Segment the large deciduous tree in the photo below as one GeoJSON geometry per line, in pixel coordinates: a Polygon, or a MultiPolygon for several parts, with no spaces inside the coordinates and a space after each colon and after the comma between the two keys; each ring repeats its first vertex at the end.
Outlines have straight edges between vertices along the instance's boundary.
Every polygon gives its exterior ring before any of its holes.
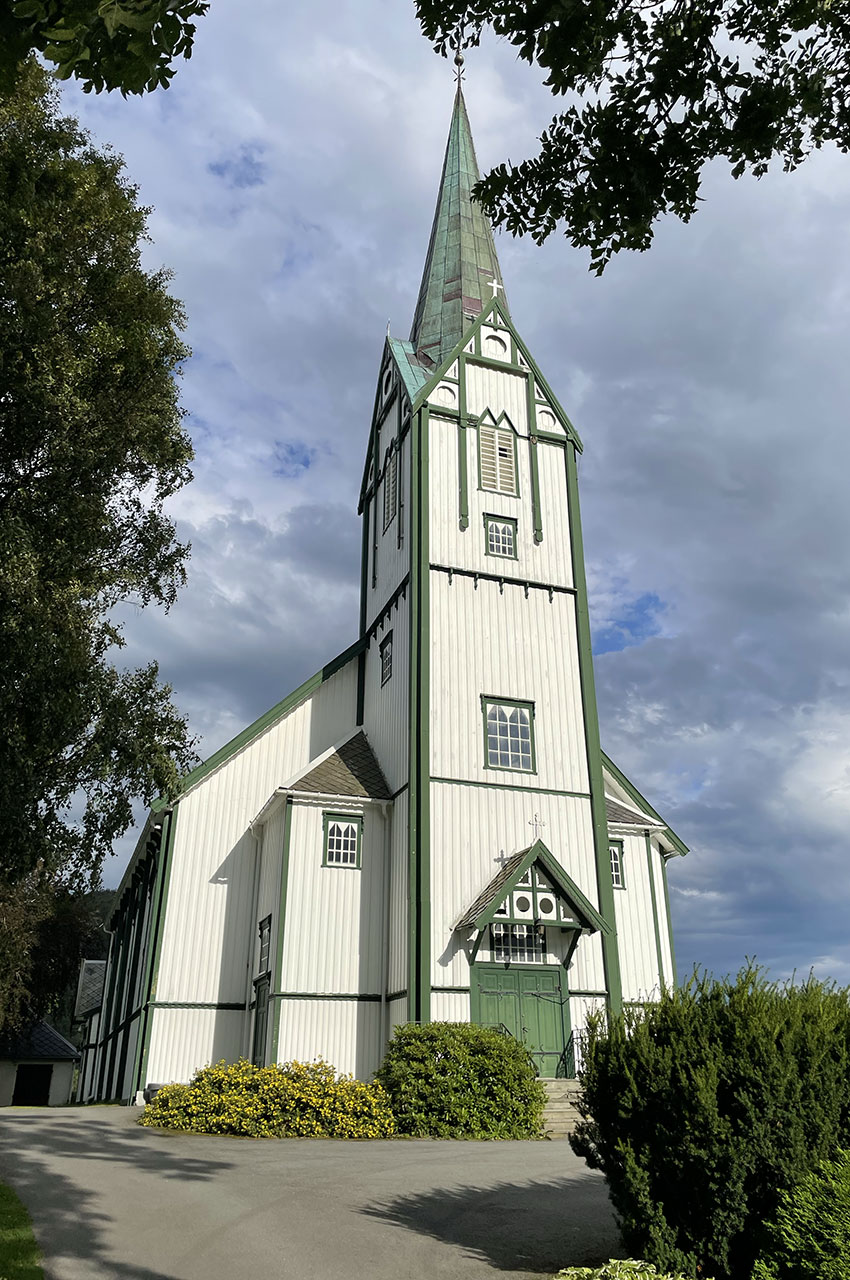
{"type": "Polygon", "coordinates": [[[194,20],[204,15],[209,7],[208,0],[0,0],[0,95],[13,89],[20,66],[30,52],[38,52],[54,66],[54,73],[59,79],[78,78],[86,92],[117,89],[126,95],[167,87],[175,72],[172,62],[179,57],[190,57],[196,28],[194,20]]]}
{"type": "Polygon", "coordinates": [[[182,425],[176,378],[188,350],[180,339],[184,312],[168,291],[168,272],[144,269],[139,251],[146,238],[146,215],[117,155],[96,148],[74,120],[60,116],[45,73],[30,61],[12,98],[0,99],[0,723],[0,808],[5,818],[0,849],[0,912],[21,938],[17,963],[0,965],[0,1007],[11,1017],[26,996],[29,946],[45,902],[68,885],[79,891],[96,885],[105,853],[132,822],[132,800],[173,793],[179,774],[194,762],[186,727],[154,665],[126,670],[114,662],[124,641],[117,610],[153,602],[169,608],[182,581],[188,548],[177,540],[163,503],[188,480],[191,445],[182,425]]]}
{"type": "Polygon", "coordinates": [[[647,249],[657,217],[670,211],[687,222],[696,209],[704,166],[715,157],[727,160],[735,178],[747,172],[762,177],[773,159],[792,171],[815,149],[832,142],[845,152],[850,146],[850,2],[846,0],[536,0],[416,0],[422,30],[442,54],[457,44],[476,44],[487,26],[516,46],[522,59],[542,67],[553,94],[573,97],[542,136],[539,155],[516,165],[502,163],[483,179],[476,193],[494,223],[541,242],[560,224],[574,245],[590,249],[592,267],[601,272],[612,254],[623,248],[647,249]]]}

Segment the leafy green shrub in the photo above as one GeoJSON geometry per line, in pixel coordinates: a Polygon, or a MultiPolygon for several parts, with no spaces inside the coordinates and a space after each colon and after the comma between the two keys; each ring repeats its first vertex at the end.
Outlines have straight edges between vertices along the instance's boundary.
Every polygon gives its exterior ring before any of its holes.
{"type": "Polygon", "coordinates": [[[384,1138],[395,1133],[395,1125],[386,1094],[381,1087],[336,1074],[333,1067],[321,1060],[309,1063],[293,1062],[259,1068],[243,1059],[231,1065],[223,1061],[197,1071],[189,1084],[170,1084],[158,1091],[139,1119],[139,1124],[194,1132],[265,1137],[384,1138]]]}
{"type": "Polygon", "coordinates": [[[613,1259],[599,1268],[579,1267],[569,1267],[558,1272],[554,1280],[632,1280],[636,1277],[645,1277],[649,1280],[686,1280],[684,1276],[658,1272],[652,1264],[644,1261],[613,1259]]]}
{"type": "Polygon", "coordinates": [[[845,1280],[850,1274],[850,1152],[843,1151],[833,1160],[826,1160],[793,1190],[782,1194],[775,1223],[768,1228],[769,1242],[753,1273],[753,1280],[845,1280]]]}
{"type": "Polygon", "coordinates": [[[515,1039],[488,1028],[459,1023],[432,1023],[424,1025],[408,1024],[397,1027],[376,1079],[388,1093],[399,1133],[416,1136],[515,1139],[540,1136],[545,1092],[536,1075],[535,1065],[526,1048],[515,1039]]]}
{"type": "Polygon", "coordinates": [[[718,981],[697,974],[679,991],[666,992],[658,1003],[591,1030],[582,1079],[581,1122],[571,1140],[574,1151],[604,1172],[627,1250],[662,1269],[694,1276],[708,1272],[721,1280],[748,1280],[766,1239],[765,1225],[776,1217],[782,1192],[791,1189],[836,1148],[850,1145],[850,1003],[847,992],[811,979],[802,985],[768,983],[752,965],[734,979],[718,981]]]}

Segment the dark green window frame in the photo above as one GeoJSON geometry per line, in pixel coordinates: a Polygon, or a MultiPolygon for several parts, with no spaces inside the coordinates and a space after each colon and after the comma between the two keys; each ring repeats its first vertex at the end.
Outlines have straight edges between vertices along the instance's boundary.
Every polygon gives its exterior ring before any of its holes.
{"type": "Polygon", "coordinates": [[[323,815],[323,866],[335,869],[360,869],[361,863],[363,823],[363,815],[349,813],[325,811],[323,815]],[[331,833],[331,827],[335,824],[356,827],[356,841],[354,861],[339,861],[330,857],[329,840],[331,833]]]}
{"type": "Polygon", "coordinates": [[[257,974],[258,978],[270,973],[271,965],[271,929],[272,917],[269,913],[258,925],[259,940],[258,963],[258,969],[257,974]]]}
{"type": "Polygon", "coordinates": [[[393,631],[388,632],[379,645],[379,658],[380,664],[381,686],[384,686],[392,677],[393,639],[393,631]]]}
{"type": "Polygon", "coordinates": [[[537,773],[535,733],[535,706],[534,702],[489,695],[481,695],[484,750],[484,764],[486,769],[497,771],[520,772],[527,775],[537,773]],[[529,714],[530,746],[531,768],[526,768],[520,765],[495,764],[490,762],[490,737],[488,725],[488,709],[493,706],[527,710],[529,714]]]}
{"type": "Polygon", "coordinates": [[[495,558],[517,560],[517,519],[508,517],[485,513],[483,517],[485,533],[485,554],[495,558]],[[512,552],[502,552],[492,550],[490,544],[490,530],[492,524],[501,524],[511,526],[512,530],[512,542],[513,548],[512,552]]]}
{"type": "Polygon", "coordinates": [[[625,878],[624,859],[624,840],[609,839],[609,854],[611,865],[612,884],[615,889],[625,890],[627,886],[625,878]]]}

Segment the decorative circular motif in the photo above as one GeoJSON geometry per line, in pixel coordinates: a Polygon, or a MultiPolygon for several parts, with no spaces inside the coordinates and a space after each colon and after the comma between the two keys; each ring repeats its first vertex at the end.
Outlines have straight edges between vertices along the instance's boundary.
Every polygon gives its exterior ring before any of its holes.
{"type": "Polygon", "coordinates": [[[523,895],[516,898],[516,907],[518,911],[523,912],[527,911],[531,908],[531,903],[529,898],[523,895]]]}
{"type": "Polygon", "coordinates": [[[554,913],[554,903],[552,899],[548,898],[541,898],[537,900],[541,913],[548,915],[554,913]]]}
{"type": "Polygon", "coordinates": [[[557,425],[555,417],[551,411],[547,409],[538,409],[537,417],[538,423],[543,429],[548,430],[554,429],[557,425]]]}

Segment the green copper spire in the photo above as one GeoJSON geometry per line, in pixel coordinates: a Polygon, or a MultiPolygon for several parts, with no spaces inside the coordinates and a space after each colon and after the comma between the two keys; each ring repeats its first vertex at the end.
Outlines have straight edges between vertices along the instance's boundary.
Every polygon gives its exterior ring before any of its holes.
{"type": "Polygon", "coordinates": [[[437,203],[425,267],[410,338],[417,353],[428,357],[438,366],[460,341],[471,320],[477,317],[494,295],[492,280],[499,286],[498,293],[503,303],[502,279],[490,225],[480,206],[471,200],[471,189],[480,177],[467,112],[461,88],[458,84],[437,203]]]}

